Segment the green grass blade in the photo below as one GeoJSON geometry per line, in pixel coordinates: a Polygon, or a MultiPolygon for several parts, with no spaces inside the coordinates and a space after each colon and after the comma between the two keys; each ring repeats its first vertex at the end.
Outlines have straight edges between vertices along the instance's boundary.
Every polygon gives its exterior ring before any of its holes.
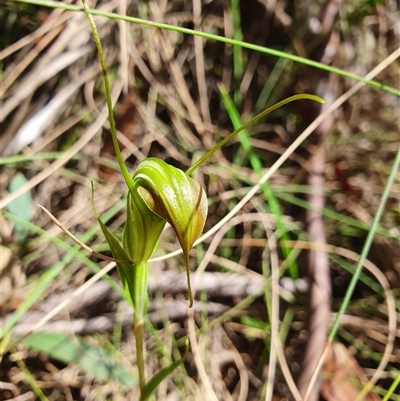
{"type": "MultiPolygon", "coordinates": [[[[60,273],[74,258],[78,258],[94,272],[100,271],[100,268],[83,254],[79,246],[69,246],[63,239],[49,235],[46,231],[35,225],[19,218],[19,217],[4,211],[1,213],[8,219],[25,225],[28,229],[44,238],[48,239],[60,248],[64,250],[66,254],[61,261],[47,270],[38,278],[32,291],[26,297],[4,327],[0,329],[0,339],[10,332],[14,326],[29,308],[40,298],[43,293],[60,273]]],[[[106,279],[110,285],[118,292],[121,297],[125,298],[125,295],[121,287],[108,276],[102,278],[106,279]]],[[[96,234],[98,227],[94,227],[85,233],[80,239],[86,243],[96,234]]],[[[116,214],[116,210],[120,210],[120,205],[116,205],[114,208],[110,209],[104,217],[106,221],[116,214]]]]}
{"type": "MultiPolygon", "coordinates": [[[[283,241],[287,241],[290,239],[282,219],[282,212],[278,201],[272,189],[268,183],[264,183],[261,187],[270,209],[276,220],[277,228],[281,235],[280,237],[283,241]]],[[[252,168],[258,175],[260,178],[262,175],[262,170],[263,166],[261,160],[253,150],[250,142],[248,133],[246,130],[242,130],[238,135],[241,143],[249,158],[252,168]]],[[[225,89],[220,85],[220,93],[226,109],[229,115],[235,129],[238,129],[243,125],[238,111],[225,89]]],[[[292,261],[288,266],[290,277],[295,280],[299,275],[297,265],[295,261],[292,261]]],[[[290,255],[291,249],[283,243],[281,245],[283,254],[286,259],[290,255]]]]}
{"type": "MultiPolygon", "coordinates": [[[[392,396],[400,384],[400,371],[399,373],[398,371],[397,376],[393,382],[382,400],[383,401],[387,401],[391,399],[390,397],[392,396]]],[[[400,397],[399,398],[400,400],[400,397]]]]}
{"type": "MultiPolygon", "coordinates": [[[[393,94],[400,97],[400,91],[394,88],[376,81],[366,79],[363,77],[340,69],[298,56],[273,49],[251,44],[246,42],[242,42],[220,36],[194,30],[137,18],[91,9],[87,9],[86,14],[95,15],[111,19],[120,20],[141,25],[149,26],[167,30],[170,30],[190,35],[194,35],[208,39],[218,41],[236,46],[238,46],[273,56],[290,60],[294,62],[306,65],[358,81],[363,82],[371,86],[393,94]]],[[[14,1],[45,7],[62,9],[75,12],[84,12],[85,10],[81,7],[65,3],[46,0],[16,0],[14,1]]]]}
{"type": "MultiPolygon", "coordinates": [[[[329,209],[325,207],[321,212],[323,216],[339,222],[348,227],[364,231],[368,231],[370,227],[359,221],[353,218],[334,211],[329,209]]],[[[290,194],[279,192],[275,194],[276,196],[286,201],[303,208],[307,210],[313,210],[312,206],[306,201],[302,199],[296,197],[290,194]]],[[[400,238],[391,234],[389,230],[387,230],[381,227],[378,227],[376,233],[385,237],[397,240],[400,240],[400,238]]]]}
{"type": "MultiPolygon", "coordinates": [[[[233,70],[234,82],[236,87],[234,93],[234,102],[237,108],[241,106],[242,100],[242,95],[239,87],[240,82],[243,77],[244,72],[243,53],[242,48],[238,46],[233,46],[233,70]]],[[[242,42],[243,37],[242,35],[241,24],[240,7],[239,0],[231,0],[231,12],[233,27],[233,40],[238,42],[242,42]]]]}
{"type": "MultiPolygon", "coordinates": [[[[43,293],[66,266],[78,255],[80,251],[78,245],[71,250],[62,260],[52,267],[46,270],[35,283],[34,288],[29,293],[12,316],[7,322],[5,326],[0,329],[0,339],[4,337],[14,326],[29,308],[40,298],[43,293]]],[[[8,214],[5,216],[11,219],[12,215],[8,214]]],[[[45,232],[41,233],[45,235],[45,232]]]]}
{"type": "MultiPolygon", "coordinates": [[[[258,98],[254,107],[253,114],[258,114],[265,106],[265,104],[270,103],[269,101],[272,93],[274,89],[277,89],[278,80],[287,64],[287,60],[283,58],[279,58],[276,64],[272,70],[258,98]]],[[[262,123],[264,119],[259,121],[262,123]]]]}
{"type": "Polygon", "coordinates": [[[394,162],[391,173],[389,176],[382,195],[381,201],[375,215],[364,245],[354,273],[339,310],[334,323],[329,334],[329,340],[332,341],[335,337],[339,327],[340,321],[348,306],[356,285],[361,273],[364,262],[368,254],[378,227],[378,225],[383,213],[384,207],[389,196],[390,190],[395,180],[397,172],[399,171],[400,161],[400,149],[399,149],[394,162]]]}
{"type": "Polygon", "coordinates": [[[176,361],[167,366],[163,368],[152,377],[145,385],[140,401],[145,401],[154,391],[159,384],[169,375],[180,365],[182,364],[185,358],[188,351],[188,342],[186,342],[186,348],[184,356],[176,361]]]}
{"type": "MultiPolygon", "coordinates": [[[[39,400],[42,401],[49,401],[49,400],[44,393],[40,386],[37,382],[35,378],[31,373],[25,364],[25,363],[22,359],[16,358],[16,362],[20,370],[20,373],[24,374],[23,375],[23,380],[27,382],[30,386],[39,400]]],[[[15,354],[18,352],[15,349],[11,350],[11,354],[15,354]]]]}

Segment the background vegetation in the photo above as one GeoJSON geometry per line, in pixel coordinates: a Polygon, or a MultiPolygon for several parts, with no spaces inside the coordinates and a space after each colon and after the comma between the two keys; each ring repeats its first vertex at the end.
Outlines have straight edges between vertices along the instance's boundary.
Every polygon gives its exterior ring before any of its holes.
{"type": "MultiPolygon", "coordinates": [[[[146,365],[148,377],[184,354],[184,340],[189,336],[192,347],[184,363],[159,387],[154,397],[158,400],[223,400],[300,399],[293,382],[304,392],[315,364],[307,358],[307,350],[327,343],[327,334],[346,295],[352,297],[335,336],[334,352],[328,354],[309,399],[352,400],[375,374],[378,380],[366,399],[399,400],[400,335],[393,323],[400,315],[399,181],[397,155],[399,147],[399,64],[394,56],[373,80],[387,86],[365,85],[335,109],[228,223],[193,249],[191,261],[197,301],[188,312],[182,255],[170,256],[179,247],[170,227],[164,231],[150,271],[150,309],[147,322],[146,365]],[[352,294],[348,287],[390,177],[394,178],[364,269],[352,294]],[[316,320],[313,290],[326,313],[316,320]],[[378,369],[387,347],[388,363],[378,369]]],[[[125,216],[125,188],[114,157],[108,126],[104,90],[94,42],[84,13],[53,9],[37,3],[1,2],[2,113],[1,152],[1,277],[0,288],[2,340],[1,385],[2,399],[81,400],[136,400],[138,395],[131,313],[120,289],[117,274],[107,263],[91,257],[67,238],[36,205],[48,208],[65,227],[98,252],[109,253],[92,209],[90,181],[95,181],[95,206],[112,231],[121,233],[125,216]],[[98,282],[95,275],[101,268],[103,276],[98,282]]],[[[309,92],[325,98],[326,106],[357,85],[356,80],[296,61],[209,39],[103,17],[96,18],[112,84],[116,122],[126,162],[132,172],[145,157],[156,156],[184,170],[236,127],[269,105],[293,94],[309,92]]],[[[240,1],[119,1],[90,2],[91,8],[195,30],[257,45],[327,65],[362,77],[395,52],[400,43],[399,6],[396,1],[240,1]]],[[[209,195],[209,213],[205,233],[217,225],[253,187],[309,124],[325,110],[307,100],[286,105],[241,134],[194,174],[209,195]]]]}

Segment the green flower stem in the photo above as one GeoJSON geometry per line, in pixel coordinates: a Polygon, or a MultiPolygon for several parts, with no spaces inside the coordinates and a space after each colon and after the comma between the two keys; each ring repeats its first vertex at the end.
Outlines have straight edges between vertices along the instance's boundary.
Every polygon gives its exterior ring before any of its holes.
{"type": "Polygon", "coordinates": [[[148,273],[149,269],[147,261],[143,261],[133,265],[134,272],[133,281],[134,279],[133,288],[133,303],[135,307],[135,315],[134,319],[137,324],[143,321],[146,311],[148,302],[148,295],[147,291],[148,285],[148,273]]]}
{"type": "Polygon", "coordinates": [[[145,388],[146,380],[145,380],[144,357],[143,331],[144,325],[143,319],[139,321],[136,320],[136,315],[135,313],[134,322],[135,345],[136,347],[136,356],[138,369],[139,381],[140,392],[141,396],[140,400],[142,401],[145,388]]]}
{"type": "Polygon", "coordinates": [[[104,83],[105,87],[106,99],[109,117],[110,128],[112,139],[113,144],[116,154],[120,169],[128,186],[130,191],[134,191],[133,182],[130,176],[128,169],[124,163],[117,139],[115,122],[113,112],[113,107],[112,103],[110,86],[108,77],[106,64],[104,54],[98,32],[91,12],[87,4],[87,0],[82,0],[83,7],[91,28],[96,46],[98,51],[99,60],[101,65],[104,83]]]}
{"type": "Polygon", "coordinates": [[[194,301],[193,298],[193,294],[191,284],[190,272],[189,267],[189,253],[185,253],[185,261],[186,271],[186,275],[188,290],[189,308],[192,308],[193,306],[194,301]]]}
{"type": "Polygon", "coordinates": [[[136,359],[138,371],[140,392],[141,396],[140,400],[144,399],[145,388],[146,384],[144,354],[144,317],[147,307],[147,302],[148,296],[147,292],[148,276],[148,262],[141,262],[134,265],[134,287],[133,294],[134,298],[133,302],[135,306],[134,315],[134,329],[136,353],[136,359]]]}

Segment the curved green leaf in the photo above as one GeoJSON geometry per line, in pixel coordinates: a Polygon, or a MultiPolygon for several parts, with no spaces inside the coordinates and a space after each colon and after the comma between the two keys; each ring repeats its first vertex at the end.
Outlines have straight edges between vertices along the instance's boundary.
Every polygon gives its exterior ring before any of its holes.
{"type": "Polygon", "coordinates": [[[104,382],[108,382],[113,379],[126,386],[133,387],[138,384],[137,376],[123,365],[116,361],[114,357],[103,348],[95,347],[87,343],[82,337],[78,336],[73,337],[69,334],[59,333],[46,333],[38,332],[30,335],[21,341],[37,351],[44,353],[57,360],[66,363],[73,363],[80,367],[83,371],[93,375],[95,378],[104,382]]]}
{"type": "Polygon", "coordinates": [[[145,401],[152,393],[160,383],[180,365],[185,359],[188,352],[189,348],[188,342],[186,340],[186,348],[185,353],[182,358],[178,360],[163,368],[152,377],[146,384],[143,390],[140,401],[145,401]]]}

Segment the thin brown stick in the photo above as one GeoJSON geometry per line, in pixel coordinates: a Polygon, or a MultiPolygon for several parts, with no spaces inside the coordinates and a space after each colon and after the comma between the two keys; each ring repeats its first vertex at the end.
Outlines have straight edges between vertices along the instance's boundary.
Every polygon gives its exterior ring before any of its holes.
{"type": "MultiPolygon", "coordinates": [[[[310,401],[309,397],[313,390],[314,384],[318,379],[319,373],[322,368],[324,362],[329,350],[330,346],[330,342],[328,342],[317,364],[311,377],[306,390],[304,394],[304,401],[310,401]]],[[[400,48],[398,48],[369,73],[364,77],[367,79],[372,79],[380,72],[397,59],[400,55],[400,48]]],[[[356,92],[364,86],[364,83],[358,82],[347,92],[334,102],[328,110],[334,107],[338,102],[341,99],[345,96],[350,97],[350,93],[352,94],[356,92]]],[[[387,362],[386,359],[387,355],[385,350],[385,358],[381,361],[380,366],[387,362]]],[[[325,113],[323,111],[317,119],[325,113]]]]}
{"type": "MultiPolygon", "coordinates": [[[[308,334],[299,376],[297,383],[300,392],[303,396],[309,387],[309,401],[315,401],[319,400],[321,381],[318,375],[313,386],[309,386],[310,380],[323,352],[328,339],[329,319],[331,308],[331,284],[329,258],[326,252],[320,249],[310,249],[308,253],[307,274],[310,283],[309,294],[308,321],[308,334]]],[[[306,220],[308,236],[314,243],[326,245],[326,237],[324,220],[322,212],[325,206],[325,199],[324,188],[325,184],[326,150],[325,139],[332,129],[335,121],[335,114],[330,114],[317,128],[310,140],[313,154],[307,176],[307,183],[311,190],[307,197],[308,202],[312,208],[306,211],[306,220]]],[[[323,94],[325,104],[321,106],[320,110],[315,109],[310,111],[315,118],[334,102],[334,94],[333,85],[335,76],[324,71],[318,71],[315,78],[316,94],[323,94]]],[[[325,34],[332,30],[333,24],[339,11],[339,0],[331,0],[327,4],[321,17],[321,35],[325,34]]],[[[317,55],[317,60],[325,63],[330,61],[324,59],[330,44],[337,35],[334,30],[326,37],[321,36],[322,41],[313,53],[317,55]]],[[[335,52],[337,43],[334,43],[335,52]]]]}
{"type": "MultiPolygon", "coordinates": [[[[329,258],[325,251],[317,249],[311,249],[308,253],[308,277],[310,282],[308,324],[308,337],[305,347],[304,355],[301,367],[301,373],[298,380],[299,393],[304,394],[314,370],[322,353],[328,337],[329,319],[331,308],[331,288],[329,258]]],[[[307,229],[309,237],[316,243],[326,245],[325,223],[322,213],[325,206],[324,184],[325,180],[326,154],[324,140],[335,122],[332,113],[316,130],[311,142],[317,149],[312,158],[307,181],[311,191],[307,197],[312,209],[306,212],[307,229]]],[[[326,103],[322,106],[322,110],[333,103],[333,95],[330,87],[326,84],[325,97],[326,103]]],[[[317,381],[309,401],[317,401],[319,397],[319,381],[317,381]]],[[[324,80],[318,84],[319,90],[324,80]]]]}

